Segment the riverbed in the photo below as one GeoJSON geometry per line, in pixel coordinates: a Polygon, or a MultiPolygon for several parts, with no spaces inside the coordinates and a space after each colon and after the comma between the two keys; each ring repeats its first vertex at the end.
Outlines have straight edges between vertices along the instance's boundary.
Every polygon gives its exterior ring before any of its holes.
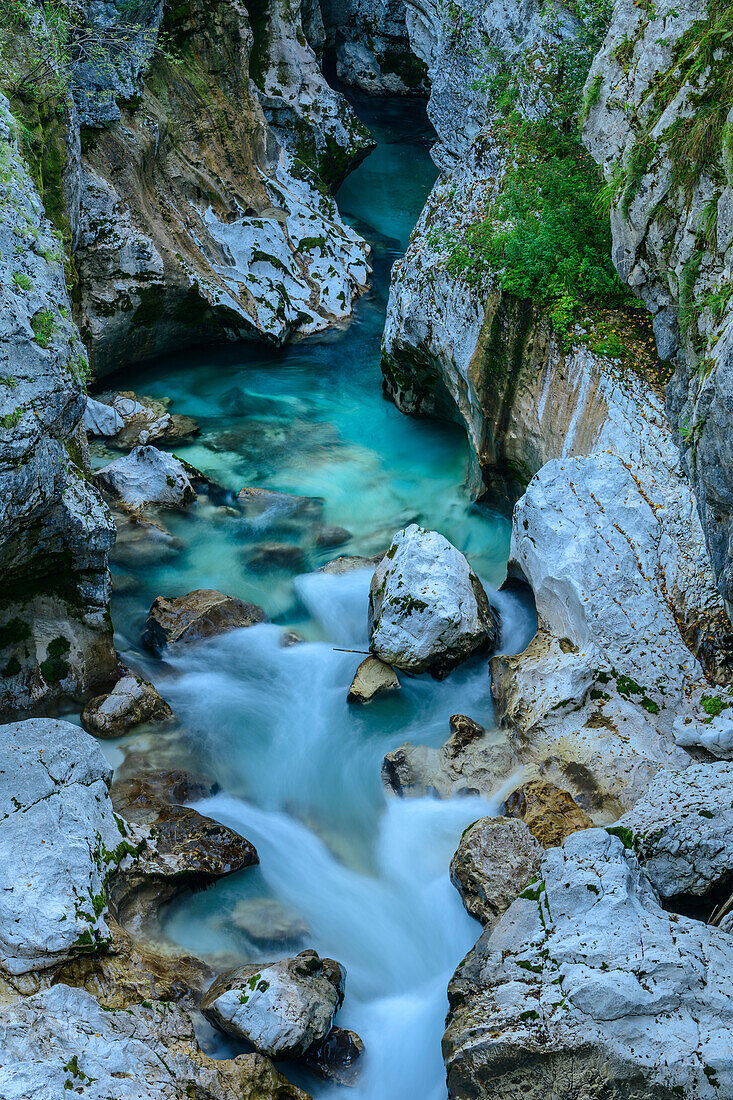
{"type": "MultiPolygon", "coordinates": [[[[412,521],[440,531],[466,554],[502,614],[502,649],[515,653],[533,632],[533,613],[513,596],[495,591],[505,578],[511,520],[502,508],[472,504],[467,488],[469,447],[459,427],[402,416],[382,395],[379,360],[391,265],[402,254],[436,174],[428,152],[433,136],[420,102],[387,99],[354,104],[379,144],[343,185],[337,197],[343,216],[372,243],[373,282],[346,325],[277,350],[249,345],[197,349],[125,372],[106,384],[172,400],[171,411],[196,417],[202,434],[174,451],[233,493],[247,485],[320,498],[318,516],[285,521],[269,514],[250,521],[220,502],[202,500],[187,512],[163,517],[169,535],[154,552],[119,551],[114,560],[113,614],[119,652],[154,681],[177,715],[177,727],[164,733],[143,730],[110,749],[118,761],[124,748],[152,762],[190,767],[214,778],[219,792],[196,808],[245,834],[257,847],[261,865],[175,902],[165,915],[161,934],[221,967],[283,956],[310,946],[347,967],[346,999],[337,1022],[358,1031],[367,1047],[359,1082],[350,1095],[371,1100],[444,1100],[445,1082],[440,1050],[448,977],[482,930],[466,913],[448,877],[449,860],[467,823],[499,809],[505,790],[488,799],[398,799],[385,796],[379,772],[384,754],[405,741],[438,746],[447,738],[449,715],[463,712],[490,728],[494,724],[487,657],[476,657],[439,683],[428,677],[403,678],[400,694],[362,707],[347,704],[348,686],[367,646],[368,568],[331,576],[317,570],[336,555],[374,555],[385,551],[394,532],[412,521]],[[262,606],[271,622],[195,645],[161,663],[140,649],[140,633],[153,598],[212,587],[262,606]],[[251,937],[231,916],[239,902],[263,898],[277,900],[290,937],[268,943],[251,937]],[[323,527],[344,528],[339,546],[321,546],[323,527]]],[[[283,1067],[317,1098],[334,1095],[336,1087],[283,1067]]],[[[235,1054],[237,1046],[212,1032],[201,1038],[216,1054],[235,1054]]]]}

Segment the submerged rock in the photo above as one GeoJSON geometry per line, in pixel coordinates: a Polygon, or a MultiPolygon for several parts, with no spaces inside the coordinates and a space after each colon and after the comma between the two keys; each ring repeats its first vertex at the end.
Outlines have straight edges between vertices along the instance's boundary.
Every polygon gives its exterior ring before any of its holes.
{"type": "Polygon", "coordinates": [[[217,1060],[208,1057],[199,1047],[189,1015],[168,1001],[147,1002],[116,1011],[104,1008],[90,993],[59,983],[48,990],[0,1008],[0,1033],[3,1038],[3,1056],[0,1068],[0,1093],[8,1100],[24,1100],[29,1096],[65,1096],[67,1091],[80,1091],[91,1100],[179,1100],[184,1093],[216,1100],[230,1100],[234,1096],[249,1100],[310,1100],[307,1094],[291,1085],[262,1054],[242,1054],[233,1059],[217,1060]]]}
{"type": "Polygon", "coordinates": [[[166,647],[180,643],[195,641],[221,634],[234,629],[245,627],[266,621],[265,613],[260,607],[209,589],[199,589],[180,597],[157,597],[151,607],[142,639],[147,648],[157,655],[161,654],[166,647]]]}
{"type": "Polygon", "coordinates": [[[317,548],[330,548],[339,546],[349,541],[352,537],[351,532],[342,527],[333,525],[322,525],[317,527],[314,536],[314,543],[317,548]]]}
{"type": "Polygon", "coordinates": [[[137,446],[128,455],[116,460],[97,472],[96,479],[100,486],[129,507],[140,508],[148,504],[182,507],[194,500],[196,494],[183,464],[173,456],[152,446],[137,446]]]}
{"type": "Polygon", "coordinates": [[[483,924],[493,926],[526,885],[537,877],[543,854],[542,848],[524,823],[506,818],[487,818],[479,820],[465,830],[450,865],[451,880],[459,892],[467,911],[483,924]]]}
{"type": "Polygon", "coordinates": [[[303,940],[309,933],[308,925],[299,917],[274,898],[245,898],[236,903],[230,917],[231,923],[251,941],[256,944],[296,944],[303,940]]]}
{"type": "Polygon", "coordinates": [[[371,583],[369,612],[371,648],[375,655],[394,667],[414,674],[428,672],[441,677],[478,649],[498,645],[500,625],[478,578],[463,555],[441,535],[412,524],[397,534],[375,573],[371,583]]]}
{"type": "Polygon", "coordinates": [[[379,695],[400,690],[400,682],[395,672],[388,664],[376,657],[370,656],[362,661],[358,667],[348,692],[347,701],[353,703],[367,703],[379,695]]]}
{"type": "Polygon", "coordinates": [[[383,558],[383,554],[371,556],[342,555],[320,567],[317,572],[329,575],[341,575],[351,572],[368,569],[373,571],[383,558]]]}
{"type": "Polygon", "coordinates": [[[313,951],[305,951],[295,957],[272,963],[249,964],[221,974],[206,992],[201,1002],[201,1008],[207,1018],[227,1033],[251,1043],[260,1051],[273,1057],[301,1057],[317,1042],[325,1038],[332,1028],[335,1014],[343,999],[345,973],[339,964],[329,959],[322,959],[313,951]]]}
{"type": "Polygon", "coordinates": [[[133,674],[126,674],[115,686],[111,692],[96,697],[87,704],[81,715],[82,724],[87,731],[99,737],[112,738],[121,736],[134,726],[147,722],[164,721],[173,717],[173,712],[151,683],[133,674]]]}
{"type": "Polygon", "coordinates": [[[51,719],[35,719],[0,726],[0,968],[14,975],[45,968],[99,948],[110,938],[107,922],[107,882],[125,856],[137,847],[129,829],[115,815],[108,790],[112,772],[94,739],[75,725],[51,719]]]}
{"type": "Polygon", "coordinates": [[[258,488],[246,487],[237,492],[237,500],[241,509],[248,518],[258,518],[269,513],[274,517],[297,516],[308,516],[316,519],[320,517],[323,506],[323,499],[258,488]]]}
{"type": "Polygon", "coordinates": [[[287,569],[299,569],[305,564],[305,554],[302,548],[291,543],[277,542],[264,542],[255,545],[246,552],[246,560],[251,568],[265,570],[274,568],[287,569]]]}
{"type": "Polygon", "coordinates": [[[505,803],[505,813],[524,822],[534,836],[544,848],[560,845],[573,832],[594,826],[592,820],[567,791],[552,784],[541,780],[532,780],[518,787],[510,794],[505,803]]]}
{"type": "Polygon", "coordinates": [[[535,1100],[551,1095],[576,1096],[588,1100],[637,1096],[664,1098],[681,1095],[710,1100],[733,1091],[733,1059],[726,1034],[733,1025],[733,1001],[730,996],[733,937],[699,922],[664,910],[651,883],[632,852],[603,830],[591,829],[571,835],[562,847],[548,851],[537,882],[525,889],[490,933],[485,933],[458,970],[449,988],[450,1009],[443,1044],[450,1096],[479,1100],[492,1096],[521,1096],[535,1100]]]}

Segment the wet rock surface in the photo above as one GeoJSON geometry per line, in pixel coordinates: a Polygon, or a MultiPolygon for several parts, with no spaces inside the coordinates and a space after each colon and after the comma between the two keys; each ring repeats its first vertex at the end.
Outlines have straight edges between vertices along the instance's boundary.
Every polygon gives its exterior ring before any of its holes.
{"type": "Polygon", "coordinates": [[[331,1031],[335,1014],[343,999],[345,971],[331,959],[321,959],[314,951],[306,951],[295,957],[272,963],[249,964],[221,974],[203,996],[201,1006],[206,1017],[227,1033],[251,1042],[258,1050],[274,1057],[300,1057],[331,1031]]]}
{"type": "Polygon", "coordinates": [[[157,597],[151,608],[142,639],[147,648],[159,655],[169,646],[203,639],[224,633],[230,630],[250,626],[267,620],[261,608],[213,590],[200,589],[181,597],[157,597]]]}
{"type": "Polygon", "coordinates": [[[465,829],[450,865],[451,880],[458,891],[468,912],[483,924],[493,926],[525,886],[537,876],[543,854],[542,848],[524,823],[506,818],[483,818],[465,829]]]}
{"type": "Polygon", "coordinates": [[[83,710],[81,718],[84,728],[95,736],[109,738],[121,736],[135,726],[143,723],[165,721],[173,717],[173,712],[151,683],[133,674],[128,674],[119,680],[111,692],[92,699],[83,710]]]}
{"type": "Polygon", "coordinates": [[[372,652],[384,662],[404,671],[415,673],[430,672],[440,677],[480,648],[498,645],[499,623],[480,582],[463,555],[441,535],[412,524],[396,535],[390,548],[375,572],[370,589],[369,620],[372,652]]]}
{"type": "Polygon", "coordinates": [[[369,656],[363,660],[358,667],[348,692],[347,700],[351,703],[366,703],[383,694],[400,690],[400,681],[393,669],[383,661],[373,656],[369,656]]]}

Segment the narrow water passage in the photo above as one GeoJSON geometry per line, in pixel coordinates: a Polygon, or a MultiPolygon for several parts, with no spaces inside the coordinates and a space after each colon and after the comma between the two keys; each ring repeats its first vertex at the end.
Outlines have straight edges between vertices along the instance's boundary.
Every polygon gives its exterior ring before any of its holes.
{"type": "MultiPolygon", "coordinates": [[[[276,351],[257,348],[201,349],[126,373],[116,387],[173,399],[173,410],[197,417],[202,435],[175,452],[232,490],[251,485],[323,498],[322,523],[345,527],[351,536],[338,550],[320,547],[312,518],[286,522],[272,514],[250,522],[226,508],[201,503],[186,514],[160,517],[173,537],[154,551],[120,546],[115,563],[114,615],[119,647],[156,682],[180,721],[173,733],[135,734],[122,747],[155,762],[197,768],[216,779],[221,791],[196,808],[240,831],[257,846],[262,865],[172,905],[164,924],[165,936],[223,968],[252,959],[276,958],[310,946],[339,960],[348,970],[346,1000],[337,1022],[360,1033],[368,1049],[359,1083],[350,1095],[377,1100],[443,1100],[445,1087],[440,1045],[449,975],[480,932],[449,882],[448,865],[463,828],[478,817],[497,810],[502,791],[491,800],[387,800],[379,772],[383,754],[405,741],[438,746],[448,737],[448,716],[461,711],[491,727],[493,720],[487,659],[475,658],[443,681],[404,678],[401,694],[361,708],[347,705],[346,696],[355,669],[367,647],[368,569],[333,576],[313,571],[338,554],[374,554],[385,550],[394,531],[413,519],[439,530],[465,552],[489,589],[503,581],[510,523],[502,513],[472,505],[464,488],[468,461],[467,446],[458,428],[405,418],[380,395],[379,352],[391,263],[402,253],[435,174],[428,152],[430,136],[422,105],[386,100],[358,106],[380,145],[340,190],[339,203],[345,216],[373,242],[374,282],[347,327],[276,351]],[[152,598],[211,586],[262,605],[273,623],[224,635],[157,663],[139,649],[140,630],[152,598]],[[282,938],[268,943],[240,916],[243,902],[266,898],[281,904],[282,938]],[[283,559],[262,562],[262,546],[273,542],[292,548],[283,559]],[[284,646],[283,635],[293,629],[305,640],[284,646]]],[[[499,594],[505,650],[521,649],[533,630],[532,615],[511,597],[499,594]]],[[[286,1069],[318,1098],[333,1094],[336,1088],[286,1069]]],[[[222,1054],[237,1049],[221,1037],[208,1037],[222,1054]]]]}

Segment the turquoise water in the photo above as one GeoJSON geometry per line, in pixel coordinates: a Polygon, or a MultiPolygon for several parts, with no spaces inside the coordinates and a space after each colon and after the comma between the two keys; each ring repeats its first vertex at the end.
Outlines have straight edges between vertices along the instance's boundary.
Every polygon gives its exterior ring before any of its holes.
{"type": "MultiPolygon", "coordinates": [[[[221,791],[198,808],[244,833],[259,849],[261,866],[173,904],[164,921],[165,936],[222,965],[289,954],[293,944],[254,944],[231,917],[243,898],[275,897],[309,929],[295,948],[314,947],[347,965],[347,997],[339,1022],[360,1032],[367,1047],[360,1084],[352,1095],[377,1100],[439,1100],[446,1094],[440,1046],[447,978],[481,930],[465,912],[446,872],[463,827],[498,806],[498,800],[387,800],[379,778],[383,755],[406,740],[438,746],[448,737],[448,716],[461,711],[491,727],[493,719],[487,658],[471,660],[440,684],[426,677],[404,679],[401,694],[361,708],[347,705],[346,694],[356,668],[367,646],[368,569],[335,577],[313,571],[336,554],[373,554],[385,550],[394,531],[412,520],[439,530],[465,552],[490,591],[504,580],[510,520],[497,510],[472,504],[465,487],[469,457],[464,435],[454,426],[406,418],[382,397],[379,357],[391,263],[402,253],[436,173],[427,151],[432,137],[420,103],[382,101],[358,108],[380,144],[337,196],[342,212],[373,244],[373,282],[348,325],[279,350],[248,346],[202,348],[128,372],[111,384],[173,400],[172,411],[194,415],[201,427],[200,437],[175,451],[231,491],[249,485],[320,497],[324,522],[348,529],[349,540],[335,550],[318,548],[312,519],[274,526],[246,521],[232,509],[204,500],[184,514],[159,517],[176,542],[116,554],[113,611],[120,650],[155,681],[179,718],[175,731],[131,734],[123,746],[156,762],[196,767],[215,778],[221,791]],[[230,633],[156,663],[140,650],[138,636],[155,595],[177,595],[198,587],[213,587],[262,605],[272,623],[230,633]],[[287,544],[299,558],[287,566],[251,567],[252,554],[267,541],[287,544]],[[284,647],[283,633],[295,629],[305,641],[284,647]]],[[[516,652],[532,635],[532,614],[512,597],[495,595],[503,617],[503,647],[516,652]]],[[[300,1076],[314,1096],[330,1095],[333,1087],[300,1076]]],[[[209,1034],[215,1052],[231,1052],[237,1045],[209,1034]]]]}

